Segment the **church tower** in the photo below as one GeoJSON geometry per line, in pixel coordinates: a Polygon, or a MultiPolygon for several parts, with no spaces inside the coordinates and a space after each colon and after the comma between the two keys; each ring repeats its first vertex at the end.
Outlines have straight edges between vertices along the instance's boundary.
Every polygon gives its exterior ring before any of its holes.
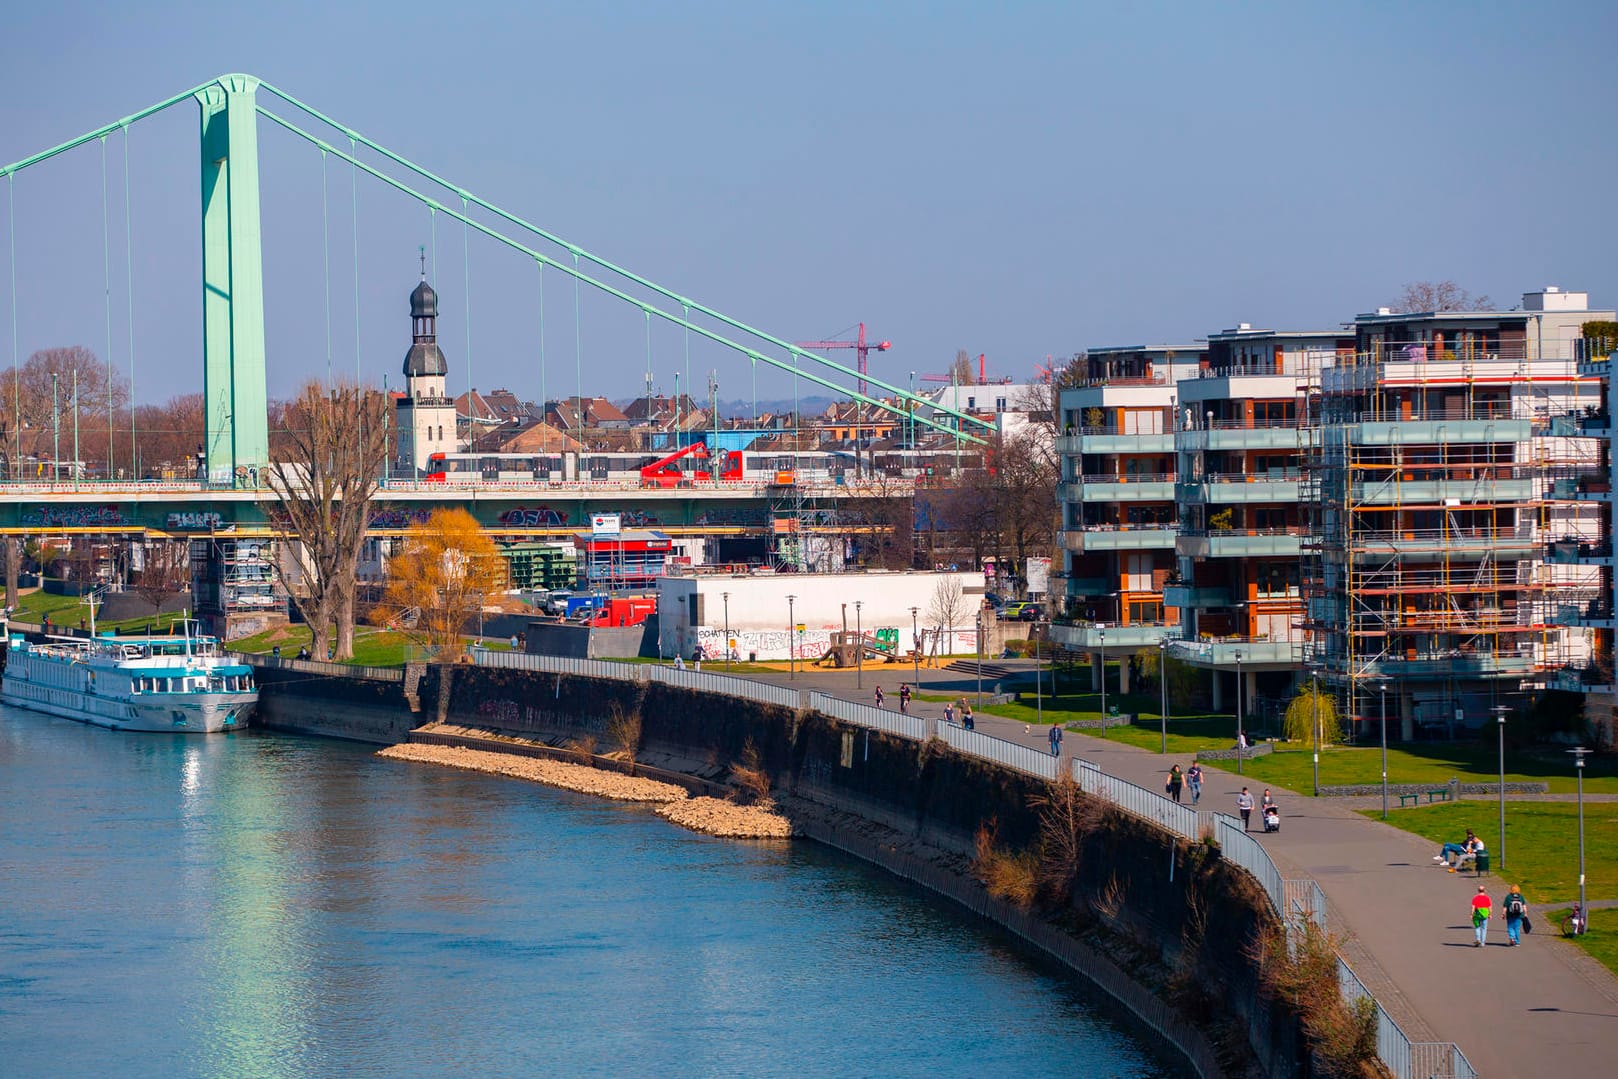
{"type": "Polygon", "coordinates": [[[425,261],[423,257],[422,279],[410,295],[410,311],[412,323],[412,344],[405,357],[403,371],[406,377],[406,394],[397,404],[396,417],[399,443],[397,461],[399,471],[406,473],[424,471],[431,454],[454,452],[456,444],[456,413],[446,388],[447,362],[436,342],[437,295],[425,279],[425,261]]]}

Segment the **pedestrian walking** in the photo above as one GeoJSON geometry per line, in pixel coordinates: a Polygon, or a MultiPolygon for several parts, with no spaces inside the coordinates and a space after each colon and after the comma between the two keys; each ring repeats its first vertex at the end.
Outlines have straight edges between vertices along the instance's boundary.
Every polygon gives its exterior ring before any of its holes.
{"type": "Polygon", "coordinates": [[[1249,821],[1254,804],[1253,799],[1247,787],[1243,787],[1237,798],[1237,805],[1244,827],[1244,831],[1249,830],[1249,821]]]}
{"type": "Polygon", "coordinates": [[[1474,947],[1481,947],[1485,945],[1489,918],[1492,913],[1492,905],[1484,885],[1480,884],[1471,902],[1472,914],[1472,920],[1476,936],[1474,947]]]}
{"type": "Polygon", "coordinates": [[[963,703],[962,720],[963,727],[968,730],[975,730],[973,714],[972,710],[969,704],[963,703]]]}
{"type": "Polygon", "coordinates": [[[874,696],[875,706],[880,709],[883,707],[885,697],[882,689],[879,685],[875,687],[874,696]]]}
{"type": "Polygon", "coordinates": [[[907,714],[912,692],[908,683],[901,683],[900,696],[900,710],[902,714],[907,714]]]}
{"type": "Polygon", "coordinates": [[[1508,890],[1502,901],[1502,908],[1504,915],[1509,946],[1520,946],[1520,935],[1526,925],[1528,909],[1525,899],[1518,885],[1509,885],[1508,890]]]}
{"type": "Polygon", "coordinates": [[[955,711],[953,702],[947,702],[944,708],[944,719],[946,723],[951,724],[955,723],[955,711]]]}
{"type": "Polygon", "coordinates": [[[1197,805],[1200,799],[1203,777],[1203,773],[1200,762],[1194,760],[1187,772],[1186,776],[1192,800],[1192,806],[1197,805]]]}
{"type": "Polygon", "coordinates": [[[1180,803],[1184,778],[1179,765],[1175,764],[1168,775],[1165,786],[1167,792],[1176,803],[1180,803]]]}
{"type": "Polygon", "coordinates": [[[1054,723],[1049,730],[1049,739],[1052,757],[1060,757],[1063,738],[1063,729],[1060,723],[1054,723]]]}

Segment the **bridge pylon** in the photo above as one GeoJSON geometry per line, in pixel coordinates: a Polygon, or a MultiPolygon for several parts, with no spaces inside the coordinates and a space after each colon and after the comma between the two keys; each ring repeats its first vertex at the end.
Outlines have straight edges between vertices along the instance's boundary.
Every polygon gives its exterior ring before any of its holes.
{"type": "Polygon", "coordinates": [[[205,444],[209,481],[226,486],[258,486],[268,459],[267,406],[261,224],[258,166],[256,91],[260,80],[246,74],[225,75],[194,93],[201,112],[201,175],[205,444]]]}

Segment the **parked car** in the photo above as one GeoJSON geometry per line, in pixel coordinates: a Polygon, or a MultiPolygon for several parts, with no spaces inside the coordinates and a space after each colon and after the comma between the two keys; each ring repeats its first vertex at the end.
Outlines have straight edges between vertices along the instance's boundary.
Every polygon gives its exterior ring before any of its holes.
{"type": "Polygon", "coordinates": [[[1031,620],[1038,615],[1032,615],[1028,613],[1036,606],[1025,601],[1019,601],[1008,604],[998,612],[1001,620],[1014,621],[1024,621],[1031,620]]]}

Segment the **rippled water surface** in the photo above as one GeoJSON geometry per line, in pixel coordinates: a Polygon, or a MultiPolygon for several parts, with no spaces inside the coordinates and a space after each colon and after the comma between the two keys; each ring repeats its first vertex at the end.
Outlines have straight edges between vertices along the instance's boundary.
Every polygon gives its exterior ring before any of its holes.
{"type": "Polygon", "coordinates": [[[376,759],[362,745],[248,733],[203,738],[115,733],[0,707],[0,1074],[11,1076],[655,1075],[659,1076],[1166,1075],[1140,1040],[1096,1014],[1096,1000],[1072,980],[1035,963],[981,924],[842,855],[811,844],[742,845],[692,835],[649,813],[509,780],[376,759]]]}

